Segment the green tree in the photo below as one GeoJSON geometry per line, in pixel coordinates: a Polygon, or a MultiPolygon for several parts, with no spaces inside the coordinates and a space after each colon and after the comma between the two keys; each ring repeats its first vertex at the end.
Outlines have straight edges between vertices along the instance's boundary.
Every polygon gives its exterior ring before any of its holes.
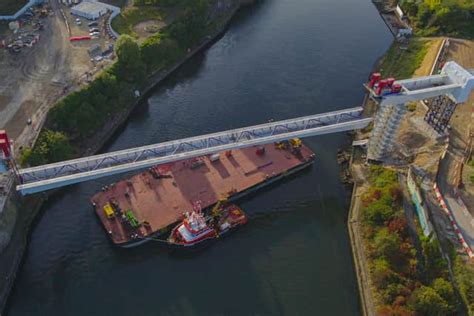
{"type": "Polygon", "coordinates": [[[374,253],[377,257],[386,258],[391,261],[398,257],[399,251],[400,239],[398,235],[394,233],[390,233],[387,228],[382,228],[376,233],[373,241],[374,253]]]}
{"type": "Polygon", "coordinates": [[[447,315],[449,308],[446,302],[432,287],[422,286],[414,291],[410,299],[409,304],[410,307],[417,312],[422,315],[430,316],[443,315],[447,315]]]}
{"type": "Polygon", "coordinates": [[[140,82],[144,80],[145,70],[145,66],[141,59],[140,53],[140,49],[138,45],[130,36],[126,35],[121,35],[117,41],[115,47],[115,52],[118,58],[118,62],[116,63],[115,68],[118,73],[119,77],[126,81],[133,82],[137,81],[140,82]]]}
{"type": "Polygon", "coordinates": [[[132,64],[139,60],[140,56],[140,50],[138,44],[128,35],[121,35],[117,41],[115,47],[115,52],[118,58],[119,62],[126,64],[132,64]]]}
{"type": "Polygon", "coordinates": [[[170,26],[169,31],[172,38],[176,39],[179,44],[186,49],[189,48],[207,32],[207,19],[210,6],[209,4],[209,0],[194,0],[188,2],[185,9],[185,12],[181,18],[170,26]]]}
{"type": "Polygon", "coordinates": [[[374,283],[377,287],[377,288],[382,289],[386,288],[389,284],[398,282],[399,280],[397,274],[393,272],[387,259],[383,258],[378,258],[373,261],[372,268],[372,276],[374,283]]]}
{"type": "Polygon", "coordinates": [[[67,159],[71,157],[73,152],[72,147],[70,146],[68,137],[63,133],[50,130],[46,129],[47,130],[42,131],[40,135],[37,143],[30,156],[30,161],[29,161],[31,165],[36,165],[55,162],[67,159]]]}
{"type": "Polygon", "coordinates": [[[387,221],[394,216],[396,210],[393,210],[391,205],[387,205],[384,200],[379,200],[374,202],[373,202],[368,205],[364,208],[363,215],[365,221],[372,225],[382,225],[387,221]]]}
{"type": "Polygon", "coordinates": [[[429,6],[423,3],[418,6],[417,14],[416,18],[419,24],[419,27],[427,27],[429,26],[429,22],[432,16],[432,12],[429,7],[429,6]]]}
{"type": "Polygon", "coordinates": [[[456,311],[457,307],[457,301],[455,293],[453,287],[451,283],[442,278],[438,278],[433,281],[432,286],[435,291],[446,301],[448,305],[448,309],[450,313],[454,313],[456,311]]]}
{"type": "Polygon", "coordinates": [[[446,260],[442,256],[440,249],[439,242],[435,237],[430,240],[422,239],[422,251],[424,259],[424,268],[426,276],[428,280],[432,280],[439,277],[447,277],[448,273],[448,269],[446,260]]]}

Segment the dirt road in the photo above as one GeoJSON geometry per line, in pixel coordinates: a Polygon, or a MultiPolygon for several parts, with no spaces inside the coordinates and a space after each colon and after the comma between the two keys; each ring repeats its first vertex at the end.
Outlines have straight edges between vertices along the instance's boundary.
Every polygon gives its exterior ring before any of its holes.
{"type": "MultiPolygon", "coordinates": [[[[474,106],[474,93],[471,93],[470,97],[466,103],[458,105],[450,122],[451,128],[449,135],[449,145],[447,153],[441,162],[438,177],[438,184],[441,192],[444,196],[447,204],[453,213],[455,219],[469,246],[474,250],[474,218],[472,213],[474,212],[474,205],[468,205],[470,212],[458,201],[454,188],[458,187],[461,166],[469,139],[469,133],[472,123],[472,118],[471,114],[474,106]]],[[[454,60],[466,68],[474,68],[474,42],[465,40],[451,40],[447,60],[454,60]]]]}
{"type": "Polygon", "coordinates": [[[66,89],[70,89],[84,72],[89,71],[92,66],[87,55],[87,48],[79,49],[72,46],[68,40],[68,34],[57,0],[50,0],[50,4],[55,14],[45,19],[45,28],[40,34],[41,38],[38,44],[31,48],[27,48],[17,55],[13,55],[4,50],[0,51],[0,75],[2,79],[0,83],[0,128],[5,128],[16,142],[17,146],[29,144],[35,133],[40,127],[42,119],[51,105],[62,96],[66,89]],[[28,127],[26,123],[30,117],[33,123],[28,127]]]}

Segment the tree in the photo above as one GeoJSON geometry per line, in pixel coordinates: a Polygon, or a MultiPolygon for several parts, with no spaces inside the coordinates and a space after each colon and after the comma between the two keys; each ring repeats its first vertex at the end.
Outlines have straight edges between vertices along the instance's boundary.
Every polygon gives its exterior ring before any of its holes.
{"type": "Polygon", "coordinates": [[[417,19],[420,28],[428,27],[429,22],[432,16],[432,13],[428,5],[427,5],[423,3],[418,6],[418,7],[416,19],[417,19]]]}
{"type": "Polygon", "coordinates": [[[187,3],[184,15],[177,21],[176,21],[170,26],[169,31],[171,37],[177,40],[181,47],[188,48],[195,44],[206,32],[206,26],[209,9],[209,0],[194,0],[187,3]]]}
{"type": "Polygon", "coordinates": [[[140,50],[138,44],[128,35],[121,35],[117,41],[115,47],[115,52],[118,58],[119,62],[126,64],[132,64],[137,61],[140,57],[140,50]]]}
{"type": "Polygon", "coordinates": [[[414,315],[414,313],[403,306],[388,306],[386,305],[382,307],[377,311],[377,315],[382,316],[410,316],[414,315]]]}
{"type": "Polygon", "coordinates": [[[389,262],[384,258],[378,258],[374,260],[372,268],[372,276],[374,283],[376,287],[381,289],[386,288],[390,283],[398,282],[398,277],[391,269],[389,262]]]}
{"type": "Polygon", "coordinates": [[[447,315],[448,311],[448,305],[446,302],[432,287],[422,286],[415,290],[412,295],[409,302],[409,306],[414,310],[422,315],[432,316],[439,315],[447,315]]]}
{"type": "Polygon", "coordinates": [[[452,284],[447,281],[441,278],[438,278],[433,281],[432,286],[435,291],[446,301],[448,305],[448,309],[450,313],[454,313],[456,311],[457,305],[457,301],[455,293],[452,284]]]}
{"type": "Polygon", "coordinates": [[[424,268],[426,276],[429,280],[432,280],[439,277],[447,277],[448,272],[447,268],[447,264],[442,256],[438,240],[435,237],[430,240],[422,240],[422,251],[424,259],[424,268]]]}
{"type": "Polygon", "coordinates": [[[408,224],[405,216],[398,216],[391,219],[388,224],[388,229],[390,233],[394,233],[398,234],[401,238],[405,238],[408,237],[408,224]]]}
{"type": "Polygon", "coordinates": [[[116,63],[115,68],[118,73],[119,77],[126,81],[133,82],[137,81],[140,82],[144,80],[145,70],[145,66],[141,59],[140,53],[140,49],[138,45],[130,36],[126,35],[121,35],[117,41],[115,47],[115,52],[118,58],[118,62],[116,63]]]}
{"type": "Polygon", "coordinates": [[[146,64],[148,68],[153,68],[154,65],[157,64],[157,59],[156,57],[159,52],[160,46],[161,36],[156,36],[151,37],[144,41],[142,45],[141,46],[141,54],[143,62],[146,64]]]}
{"type": "Polygon", "coordinates": [[[368,222],[369,224],[374,225],[382,225],[392,217],[395,213],[391,205],[387,205],[383,200],[379,200],[369,204],[369,205],[365,207],[363,212],[364,220],[368,222]]]}
{"type": "Polygon", "coordinates": [[[31,165],[36,165],[48,163],[55,162],[67,159],[71,157],[73,152],[72,148],[69,143],[68,137],[63,133],[50,130],[46,129],[47,130],[42,131],[35,147],[31,153],[29,161],[31,165]]]}
{"type": "Polygon", "coordinates": [[[387,228],[382,228],[376,233],[373,241],[374,251],[376,256],[384,258],[391,260],[398,256],[398,253],[400,241],[398,235],[389,232],[387,228]]]}

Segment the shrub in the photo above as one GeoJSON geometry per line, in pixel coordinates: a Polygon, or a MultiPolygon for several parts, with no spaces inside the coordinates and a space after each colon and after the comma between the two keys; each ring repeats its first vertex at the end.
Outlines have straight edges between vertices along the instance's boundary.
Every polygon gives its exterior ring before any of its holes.
{"type": "Polygon", "coordinates": [[[37,165],[44,164],[50,162],[55,162],[68,159],[72,156],[73,150],[69,143],[69,138],[63,133],[49,130],[45,130],[41,132],[37,143],[29,156],[29,165],[37,165]]]}
{"type": "Polygon", "coordinates": [[[433,288],[425,286],[421,286],[413,292],[409,302],[409,306],[415,311],[423,315],[431,316],[438,315],[447,315],[449,308],[446,302],[433,288]]]}
{"type": "Polygon", "coordinates": [[[390,261],[392,261],[399,256],[399,251],[400,239],[397,234],[390,233],[387,228],[382,228],[375,234],[373,242],[374,252],[374,256],[382,258],[386,258],[390,261]]]}
{"type": "Polygon", "coordinates": [[[442,278],[438,278],[433,281],[432,286],[433,289],[446,301],[448,305],[448,309],[450,313],[454,313],[456,311],[457,307],[457,300],[452,284],[442,278]]]}

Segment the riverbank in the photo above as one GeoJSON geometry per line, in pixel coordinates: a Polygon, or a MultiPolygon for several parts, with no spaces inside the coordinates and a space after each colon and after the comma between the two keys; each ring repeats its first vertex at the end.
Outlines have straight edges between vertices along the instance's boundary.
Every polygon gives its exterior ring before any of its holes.
{"type": "MultiPolygon", "coordinates": [[[[370,186],[370,182],[365,176],[370,172],[365,165],[365,158],[362,150],[358,147],[353,147],[349,166],[349,170],[354,181],[350,207],[348,218],[348,227],[354,262],[356,272],[363,315],[377,315],[377,306],[374,298],[378,294],[373,292],[374,287],[371,278],[371,268],[367,257],[369,252],[364,245],[364,241],[362,223],[362,198],[367,192],[370,186]]],[[[428,75],[427,69],[432,69],[436,63],[439,53],[442,48],[441,39],[435,39],[429,42],[425,39],[412,39],[405,48],[401,49],[401,45],[394,41],[390,48],[374,65],[372,71],[381,71],[385,77],[392,76],[401,79],[411,77],[412,75],[419,76],[428,75]]],[[[371,115],[377,106],[366,96],[363,102],[363,106],[368,115],[371,115]]],[[[355,133],[354,140],[368,138],[368,134],[359,133],[355,133]]]]}
{"type": "MultiPolygon", "coordinates": [[[[43,202],[59,191],[49,194],[45,194],[37,196],[20,197],[18,194],[12,194],[12,198],[9,202],[9,207],[15,207],[15,212],[20,215],[17,218],[12,239],[0,258],[0,281],[0,313],[4,310],[10,292],[13,286],[17,271],[20,266],[26,248],[28,243],[28,236],[34,225],[35,219],[39,216],[41,216],[40,211],[43,202]]],[[[230,11],[220,17],[214,29],[195,47],[168,69],[164,69],[149,77],[146,86],[141,92],[141,96],[112,120],[107,123],[89,142],[90,146],[81,150],[81,155],[89,155],[98,152],[114,134],[126,121],[132,111],[146,99],[152,89],[158,85],[172,73],[198,52],[208,47],[223,34],[234,16],[241,7],[256,2],[253,0],[242,0],[236,2],[230,11]]]]}

